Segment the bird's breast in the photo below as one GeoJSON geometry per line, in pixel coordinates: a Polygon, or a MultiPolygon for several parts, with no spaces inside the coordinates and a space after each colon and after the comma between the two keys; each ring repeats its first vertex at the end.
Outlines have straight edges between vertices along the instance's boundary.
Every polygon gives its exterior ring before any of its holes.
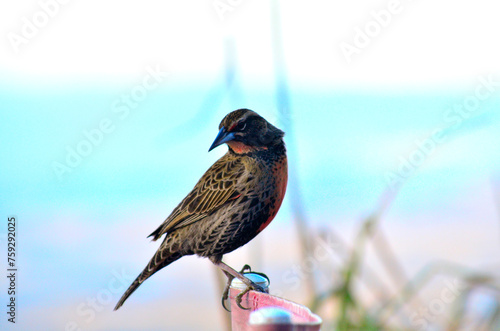
{"type": "Polygon", "coordinates": [[[259,226],[258,232],[260,232],[266,228],[269,225],[276,215],[281,205],[285,195],[286,191],[288,176],[288,171],[287,160],[286,156],[284,156],[276,161],[273,165],[270,170],[270,174],[273,180],[271,186],[271,193],[269,196],[269,212],[267,220],[259,226]]]}

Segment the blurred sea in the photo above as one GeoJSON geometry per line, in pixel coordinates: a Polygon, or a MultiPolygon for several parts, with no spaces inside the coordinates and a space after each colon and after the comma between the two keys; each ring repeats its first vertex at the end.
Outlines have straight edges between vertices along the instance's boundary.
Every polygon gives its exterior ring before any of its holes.
{"type": "MultiPolygon", "coordinates": [[[[393,185],[404,182],[382,225],[407,269],[414,273],[430,259],[439,258],[480,266],[493,262],[498,248],[498,216],[494,193],[500,186],[500,114],[500,94],[496,91],[469,111],[463,105],[474,96],[476,85],[469,90],[417,91],[394,91],[332,90],[291,85],[291,109],[277,109],[273,89],[266,86],[246,86],[235,92],[203,82],[189,83],[173,76],[151,89],[138,90],[141,80],[125,82],[120,86],[33,85],[29,86],[4,85],[0,90],[1,118],[0,206],[4,216],[14,215],[18,218],[19,272],[19,326],[26,329],[62,329],[73,324],[85,329],[116,329],[157,328],[163,324],[181,330],[178,315],[187,318],[185,329],[218,324],[219,296],[214,285],[214,269],[209,262],[192,257],[177,262],[146,281],[118,313],[112,313],[112,308],[129,282],[141,271],[158,246],[146,238],[193,186],[206,169],[227,150],[225,145],[208,154],[208,148],[217,134],[219,121],[232,109],[251,108],[280,127],[290,128],[286,138],[290,160],[290,169],[299,179],[298,185],[308,220],[315,228],[332,228],[350,240],[361,219],[373,211],[381,194],[393,185]],[[142,324],[133,315],[146,313],[153,319],[142,324]],[[185,307],[201,312],[199,318],[190,320],[185,307]]],[[[288,288],[283,273],[289,264],[298,261],[289,194],[276,220],[255,242],[228,256],[227,260],[237,268],[253,258],[255,250],[262,254],[259,269],[267,272],[276,286],[292,299],[301,299],[300,291],[288,288]]],[[[6,227],[1,227],[2,243],[6,237],[6,227]]]]}

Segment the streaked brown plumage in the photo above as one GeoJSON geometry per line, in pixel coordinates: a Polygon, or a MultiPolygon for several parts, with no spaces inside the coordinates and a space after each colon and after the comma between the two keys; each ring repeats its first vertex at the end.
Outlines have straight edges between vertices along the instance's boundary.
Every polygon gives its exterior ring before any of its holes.
{"type": "Polygon", "coordinates": [[[221,262],[222,256],[248,243],[270,223],[277,213],[285,194],[287,182],[287,164],[286,151],[283,139],[284,133],[253,111],[246,109],[240,109],[227,114],[219,125],[220,131],[209,151],[225,142],[229,147],[228,152],[210,167],[183,201],[173,210],[171,214],[151,235],[155,241],[165,234],[163,242],[146,267],[131,285],[116,305],[116,311],[141,283],[159,270],[183,256],[195,254],[202,257],[207,257],[228,274],[238,277],[231,268],[221,262]]]}

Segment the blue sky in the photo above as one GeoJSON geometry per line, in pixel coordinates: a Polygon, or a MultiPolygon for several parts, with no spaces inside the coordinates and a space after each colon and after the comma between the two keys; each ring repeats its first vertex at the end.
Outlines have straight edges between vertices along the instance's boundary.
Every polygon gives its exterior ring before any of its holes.
{"type": "MultiPolygon", "coordinates": [[[[229,111],[244,107],[254,110],[278,126],[290,128],[286,139],[292,171],[297,174],[307,216],[313,227],[334,229],[350,241],[361,219],[374,209],[382,192],[392,185],[386,178],[400,178],[405,182],[386,217],[384,227],[409,272],[415,272],[432,259],[445,259],[488,270],[498,262],[498,211],[495,206],[500,182],[499,122],[500,90],[499,50],[494,43],[499,24],[492,3],[483,0],[473,6],[451,2],[401,2],[401,10],[348,62],[339,46],[342,42],[355,43],[356,32],[375,20],[371,13],[387,9],[388,2],[337,3],[313,2],[307,6],[292,1],[280,4],[284,56],[291,109],[280,109],[276,104],[271,11],[266,3],[242,2],[221,16],[210,2],[183,3],[173,2],[71,2],[61,7],[34,36],[15,48],[8,36],[22,35],[24,21],[44,9],[35,0],[0,5],[3,40],[0,50],[0,151],[5,160],[0,163],[0,189],[2,218],[15,214],[19,220],[19,325],[32,329],[63,328],[73,321],[86,329],[141,329],[133,314],[150,314],[151,320],[141,328],[159,329],[161,324],[179,328],[179,320],[164,321],[165,308],[182,317],[190,305],[203,312],[200,319],[190,321],[186,329],[196,329],[205,318],[217,329],[219,309],[211,263],[191,257],[178,262],[144,283],[119,313],[110,312],[124,289],[117,290],[93,319],[79,310],[82,304],[112,289],[109,284],[122,273],[135,278],[158,246],[145,238],[165,218],[211,164],[225,153],[226,147],[206,152],[216,135],[219,122],[229,111]],[[228,58],[233,61],[233,84],[226,86],[228,58]],[[470,24],[464,25],[459,13],[468,14],[470,24]],[[195,275],[208,279],[201,283],[195,275]]],[[[252,259],[251,251],[264,248],[263,266],[278,286],[284,289],[282,271],[301,260],[293,247],[295,237],[289,195],[276,219],[255,246],[249,245],[227,258],[236,267],[252,259]],[[270,252],[278,243],[282,249],[270,252]]],[[[290,290],[285,296],[300,301],[301,295],[290,290]]],[[[5,239],[5,226],[0,232],[5,239]]]]}

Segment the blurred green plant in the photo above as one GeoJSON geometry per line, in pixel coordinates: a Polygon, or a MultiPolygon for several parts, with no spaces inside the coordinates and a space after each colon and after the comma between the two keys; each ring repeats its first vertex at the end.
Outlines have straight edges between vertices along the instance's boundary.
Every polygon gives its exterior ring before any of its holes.
{"type": "MultiPolygon", "coordinates": [[[[408,280],[399,261],[378,226],[384,212],[396,196],[385,194],[381,205],[375,213],[364,220],[351,248],[344,247],[336,252],[344,260],[337,269],[340,275],[329,287],[326,291],[311,294],[312,299],[309,305],[312,311],[322,316],[325,322],[325,329],[348,330],[426,330],[430,329],[455,330],[500,330],[500,278],[496,275],[474,270],[445,261],[438,261],[430,263],[417,273],[412,279],[408,280]],[[394,287],[402,289],[393,294],[386,290],[378,291],[381,278],[369,267],[365,257],[365,248],[371,243],[384,268],[383,272],[393,280],[394,287]],[[424,301],[420,297],[426,286],[439,277],[444,277],[447,281],[439,296],[431,300],[424,301]],[[367,304],[356,289],[360,282],[368,283],[368,289],[378,294],[377,301],[367,304]],[[488,299],[487,307],[478,308],[472,301],[477,296],[488,299]],[[325,312],[324,308],[329,302],[332,309],[325,312]],[[347,258],[345,252],[346,248],[348,251],[347,258]]],[[[311,242],[317,241],[326,235],[324,230],[322,235],[312,235],[311,242]]],[[[313,255],[312,250],[306,254],[313,255]]],[[[310,229],[309,234],[315,233],[310,229]]]]}

